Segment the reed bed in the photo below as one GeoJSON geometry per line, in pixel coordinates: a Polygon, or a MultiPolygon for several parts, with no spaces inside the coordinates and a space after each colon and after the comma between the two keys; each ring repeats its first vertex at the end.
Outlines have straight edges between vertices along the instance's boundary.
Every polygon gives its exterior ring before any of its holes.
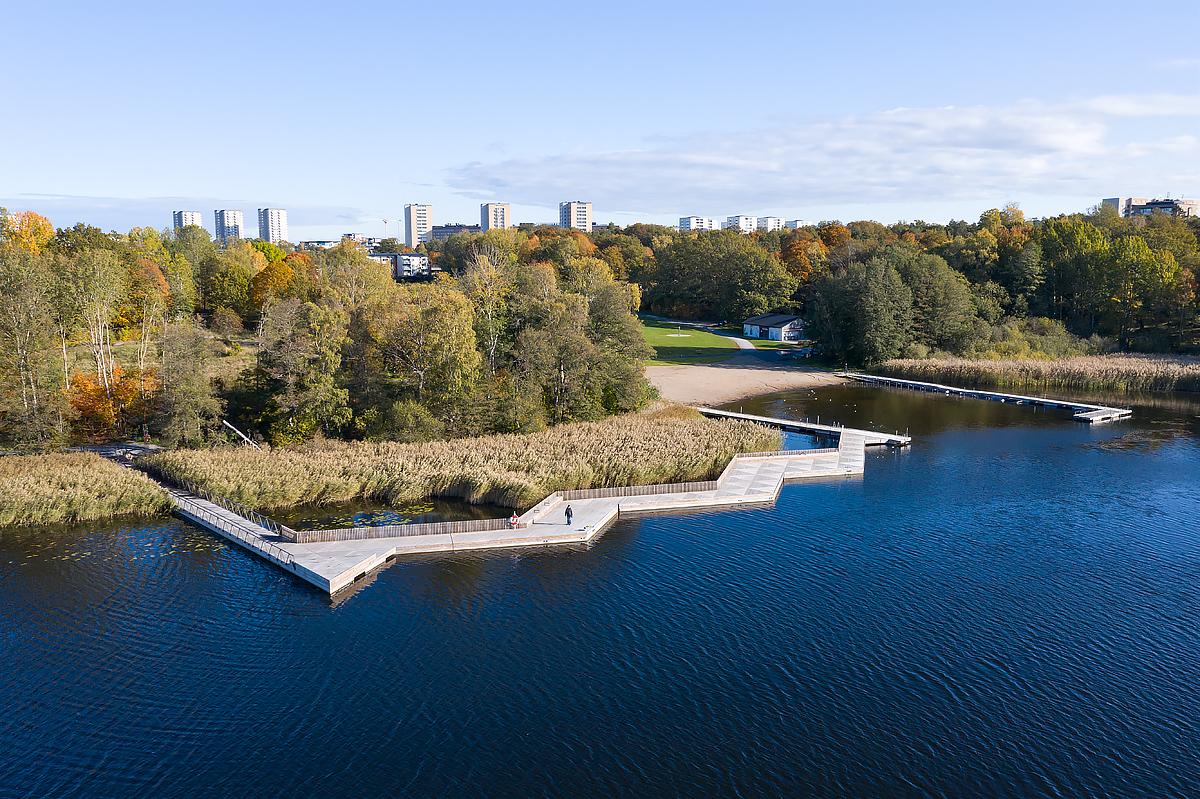
{"type": "Polygon", "coordinates": [[[100,521],[120,516],[151,516],[167,512],[171,506],[166,493],[146,476],[112,463],[92,453],[75,453],[0,457],[0,527],[100,521]]]}
{"type": "Polygon", "coordinates": [[[211,450],[182,450],[155,454],[142,462],[167,480],[195,485],[259,509],[275,509],[310,503],[334,503],[362,497],[400,504],[437,496],[515,508],[529,507],[556,490],[625,486],[704,480],[718,476],[734,454],[779,448],[780,432],[751,423],[707,420],[690,410],[668,409],[649,414],[633,414],[603,421],[562,425],[535,434],[510,434],[413,444],[381,442],[330,443],[315,447],[267,450],[231,447],[211,450]]]}
{"type": "Polygon", "coordinates": [[[1052,360],[978,360],[952,358],[920,360],[898,359],[885,362],[879,369],[881,374],[909,379],[943,383],[967,388],[1012,387],[1074,389],[1104,391],[1200,391],[1200,359],[1190,357],[1116,354],[1112,355],[1084,356],[1052,360]]]}

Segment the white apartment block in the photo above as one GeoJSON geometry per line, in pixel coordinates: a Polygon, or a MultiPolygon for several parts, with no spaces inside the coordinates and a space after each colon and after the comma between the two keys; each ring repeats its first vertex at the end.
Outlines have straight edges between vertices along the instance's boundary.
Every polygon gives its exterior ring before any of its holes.
{"type": "Polygon", "coordinates": [[[510,205],[506,203],[485,203],[480,205],[480,227],[483,232],[495,229],[501,230],[513,227],[510,205]]]}
{"type": "Polygon", "coordinates": [[[178,210],[172,212],[173,228],[177,231],[190,225],[203,227],[202,213],[198,211],[188,211],[178,210]]]}
{"type": "Polygon", "coordinates": [[[716,219],[712,218],[695,216],[680,217],[678,227],[680,231],[706,231],[717,230],[719,226],[716,219]]]}
{"type": "Polygon", "coordinates": [[[785,227],[788,229],[798,229],[812,226],[812,223],[799,219],[792,220],[787,220],[785,227]]]}
{"type": "Polygon", "coordinates": [[[744,215],[736,215],[728,217],[723,225],[723,229],[730,229],[745,234],[751,233],[757,229],[757,217],[744,215]]]}
{"type": "Polygon", "coordinates": [[[431,241],[432,221],[432,206],[428,204],[407,204],[404,209],[405,219],[405,240],[407,245],[414,248],[419,244],[431,241]]]}
{"type": "Polygon", "coordinates": [[[757,222],[757,228],[759,231],[770,232],[784,229],[784,222],[783,218],[767,216],[768,217],[758,217],[757,222]]]}
{"type": "Polygon", "coordinates": [[[227,245],[230,241],[243,238],[244,224],[244,215],[241,210],[227,209],[214,210],[214,237],[220,245],[227,245]]]}
{"type": "Polygon", "coordinates": [[[560,202],[559,211],[559,226],[565,228],[574,228],[590,233],[593,227],[592,206],[591,202],[575,201],[560,202]]]}
{"type": "Polygon", "coordinates": [[[288,226],[287,211],[283,209],[271,208],[259,208],[258,213],[258,220],[259,238],[275,245],[288,241],[288,226]]]}

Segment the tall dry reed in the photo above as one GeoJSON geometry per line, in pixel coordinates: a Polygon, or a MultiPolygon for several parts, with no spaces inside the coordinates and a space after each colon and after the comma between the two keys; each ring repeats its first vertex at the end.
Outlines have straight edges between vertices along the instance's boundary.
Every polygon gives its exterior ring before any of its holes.
{"type": "Polygon", "coordinates": [[[331,503],[362,497],[400,503],[431,497],[446,497],[517,508],[528,507],[555,490],[638,485],[711,479],[721,472],[735,453],[776,449],[780,443],[780,432],[751,423],[708,420],[689,410],[670,410],[616,417],[604,421],[561,425],[539,433],[500,435],[415,444],[361,442],[328,444],[298,449],[257,450],[233,447],[209,450],[181,450],[156,454],[144,461],[153,471],[172,481],[190,483],[256,508],[271,509],[310,503],[331,503]]]}
{"type": "Polygon", "coordinates": [[[37,525],[99,521],[126,515],[149,516],[167,512],[171,504],[163,489],[144,475],[119,466],[91,453],[75,453],[0,457],[0,526],[37,525]]]}
{"type": "Polygon", "coordinates": [[[878,370],[881,374],[909,379],[936,382],[963,387],[1007,387],[1073,389],[1101,391],[1200,391],[1200,359],[1184,357],[1118,354],[1095,356],[1083,356],[1052,360],[976,360],[945,358],[923,360],[899,359],[887,361],[878,370]]]}

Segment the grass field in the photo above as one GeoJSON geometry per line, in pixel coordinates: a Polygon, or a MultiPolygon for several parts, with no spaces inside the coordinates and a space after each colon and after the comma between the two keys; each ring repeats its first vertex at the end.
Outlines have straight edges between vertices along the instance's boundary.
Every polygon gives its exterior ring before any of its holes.
{"type": "Polygon", "coordinates": [[[647,343],[655,349],[656,355],[650,362],[657,364],[680,364],[685,365],[709,363],[725,360],[736,353],[737,345],[732,339],[699,329],[658,320],[642,320],[643,334],[647,343]]]}

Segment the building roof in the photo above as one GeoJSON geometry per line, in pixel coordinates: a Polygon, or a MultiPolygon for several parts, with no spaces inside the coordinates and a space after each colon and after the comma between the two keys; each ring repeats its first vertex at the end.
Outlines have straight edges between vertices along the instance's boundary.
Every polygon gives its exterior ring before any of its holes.
{"type": "Polygon", "coordinates": [[[745,320],[744,324],[753,325],[763,327],[781,327],[795,321],[799,321],[800,317],[796,315],[778,314],[763,314],[745,320]]]}

